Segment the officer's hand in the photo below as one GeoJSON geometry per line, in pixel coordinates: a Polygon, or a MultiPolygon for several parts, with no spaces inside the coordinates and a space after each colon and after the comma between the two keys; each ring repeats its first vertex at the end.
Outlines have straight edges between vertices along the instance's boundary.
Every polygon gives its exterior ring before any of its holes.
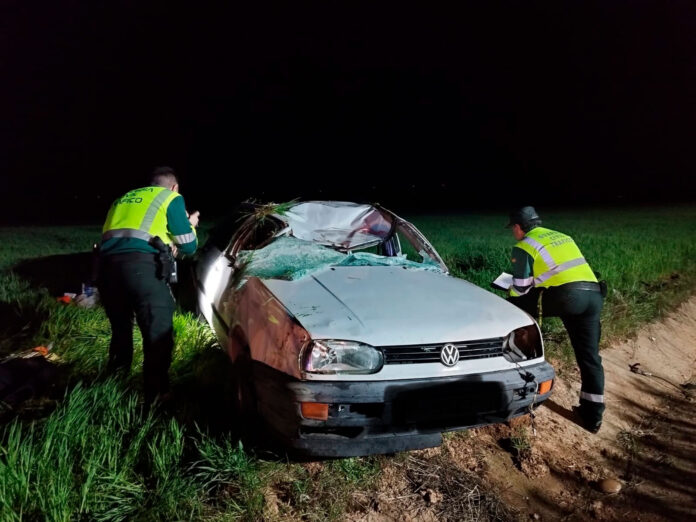
{"type": "Polygon", "coordinates": [[[171,248],[173,257],[176,257],[178,254],[178,249],[176,245],[171,245],[171,248]]]}
{"type": "Polygon", "coordinates": [[[194,228],[198,226],[200,213],[199,211],[196,211],[189,215],[189,221],[192,227],[194,227],[194,228]]]}

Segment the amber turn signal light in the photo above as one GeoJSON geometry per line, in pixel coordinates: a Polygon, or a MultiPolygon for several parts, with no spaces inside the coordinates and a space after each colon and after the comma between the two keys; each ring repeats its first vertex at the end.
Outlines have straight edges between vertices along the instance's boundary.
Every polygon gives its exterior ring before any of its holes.
{"type": "Polygon", "coordinates": [[[324,403],[303,402],[301,405],[301,412],[303,417],[307,419],[324,420],[328,420],[328,404],[324,403]]]}
{"type": "Polygon", "coordinates": [[[539,386],[538,390],[538,394],[544,394],[550,391],[553,385],[553,380],[548,380],[540,383],[539,386]]]}

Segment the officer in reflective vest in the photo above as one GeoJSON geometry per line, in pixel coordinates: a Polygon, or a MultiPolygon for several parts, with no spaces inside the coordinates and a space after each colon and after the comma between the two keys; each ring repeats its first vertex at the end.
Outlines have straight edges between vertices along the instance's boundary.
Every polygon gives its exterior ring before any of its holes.
{"type": "Polygon", "coordinates": [[[583,426],[594,434],[600,429],[604,408],[604,374],[599,349],[599,343],[601,330],[600,319],[605,285],[601,285],[573,239],[566,234],[541,227],[542,221],[533,207],[525,206],[511,213],[508,225],[518,242],[512,250],[513,278],[509,300],[535,317],[546,316],[560,317],[569,335],[581,375],[580,406],[575,409],[583,426]]]}
{"type": "Polygon", "coordinates": [[[133,317],[135,317],[143,337],[145,402],[148,406],[157,399],[163,402],[170,398],[168,374],[173,346],[173,315],[175,303],[169,284],[169,271],[162,265],[169,255],[173,264],[173,257],[177,251],[182,254],[193,254],[197,246],[196,228],[199,217],[198,211],[188,216],[174,170],[168,167],[157,167],[151,176],[148,186],[130,191],[115,201],[110,208],[103,229],[100,251],[100,270],[98,282],[102,301],[111,325],[112,333],[107,371],[129,373],[133,356],[133,317]]]}

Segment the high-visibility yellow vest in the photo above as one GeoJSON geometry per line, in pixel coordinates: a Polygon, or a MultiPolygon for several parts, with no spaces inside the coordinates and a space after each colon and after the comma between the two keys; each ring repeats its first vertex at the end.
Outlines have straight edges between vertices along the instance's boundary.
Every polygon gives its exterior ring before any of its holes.
{"type": "Polygon", "coordinates": [[[102,241],[113,238],[136,238],[148,241],[154,237],[159,237],[166,244],[172,244],[173,240],[167,228],[167,210],[170,203],[177,197],[178,193],[159,186],[151,186],[137,189],[127,193],[113,203],[108,213],[102,232],[102,241]]]}
{"type": "Polygon", "coordinates": [[[597,282],[597,278],[587,262],[573,239],[568,235],[542,227],[536,227],[529,231],[523,239],[515,245],[529,254],[533,257],[533,275],[535,287],[551,287],[573,282],[597,282]]]}

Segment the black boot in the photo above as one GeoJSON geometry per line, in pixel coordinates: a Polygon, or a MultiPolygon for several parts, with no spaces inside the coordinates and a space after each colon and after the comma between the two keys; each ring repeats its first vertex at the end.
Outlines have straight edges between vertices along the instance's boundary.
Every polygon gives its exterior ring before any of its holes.
{"type": "Polygon", "coordinates": [[[588,412],[587,409],[580,406],[573,406],[573,411],[576,416],[578,424],[588,431],[594,434],[598,433],[599,429],[601,428],[602,422],[601,416],[598,418],[594,412],[588,412]]]}

